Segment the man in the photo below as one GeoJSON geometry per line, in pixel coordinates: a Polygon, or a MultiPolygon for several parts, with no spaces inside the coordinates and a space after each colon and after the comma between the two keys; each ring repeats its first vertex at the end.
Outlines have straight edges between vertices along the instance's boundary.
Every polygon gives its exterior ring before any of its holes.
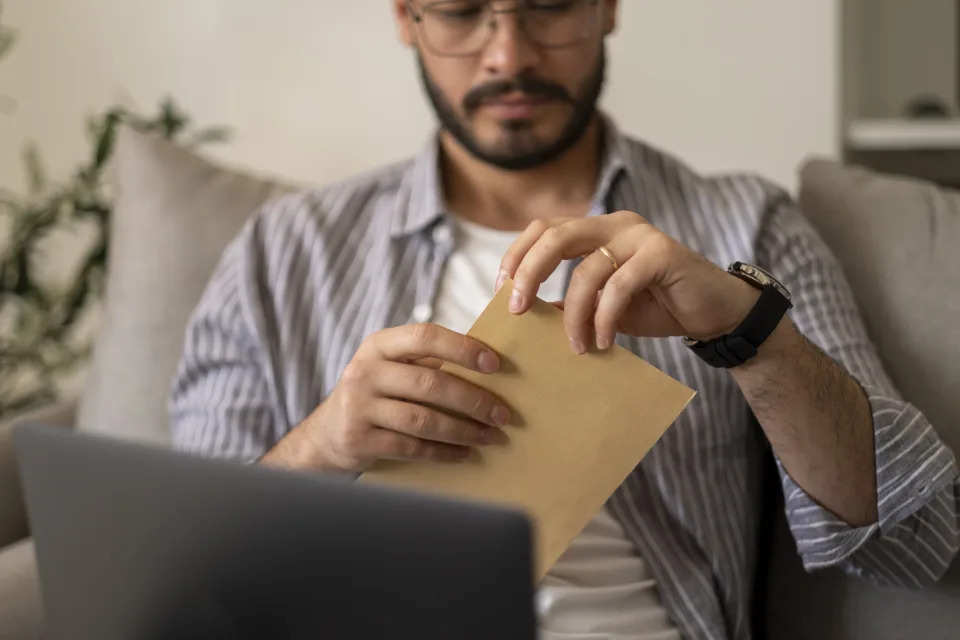
{"type": "Polygon", "coordinates": [[[535,296],[562,302],[571,349],[581,354],[610,347],[614,340],[700,392],[698,397],[612,497],[539,586],[538,607],[543,638],[748,638],[764,437],[777,457],[792,531],[807,569],[834,566],[878,582],[922,587],[937,581],[958,551],[958,472],[953,456],[918,410],[902,400],[882,369],[836,261],[784,192],[752,176],[704,178],[656,149],[625,137],[595,109],[604,79],[605,39],[615,29],[618,0],[392,1],[402,41],[414,50],[441,129],[415,159],[335,186],[286,198],[260,211],[226,252],[192,320],[171,402],[174,436],[181,449],[324,473],[359,473],[380,457],[455,465],[476,449],[510,436],[510,411],[488,393],[437,370],[445,360],[489,374],[499,369],[499,356],[463,334],[499,286],[512,281],[511,312],[525,313],[535,296]],[[780,282],[747,264],[729,273],[718,266],[736,261],[756,263],[780,282]]]}

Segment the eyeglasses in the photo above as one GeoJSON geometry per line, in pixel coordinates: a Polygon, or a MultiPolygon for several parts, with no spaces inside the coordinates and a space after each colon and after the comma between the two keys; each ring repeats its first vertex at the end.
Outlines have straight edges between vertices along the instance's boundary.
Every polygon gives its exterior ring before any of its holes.
{"type": "Polygon", "coordinates": [[[496,14],[516,13],[523,32],[532,43],[545,48],[558,48],[576,44],[586,39],[592,31],[596,22],[596,10],[599,0],[520,0],[509,8],[495,9],[491,0],[444,0],[428,3],[417,12],[412,3],[407,3],[409,13],[416,23],[423,42],[434,55],[453,57],[467,57],[481,52],[491,41],[497,28],[496,14]]]}

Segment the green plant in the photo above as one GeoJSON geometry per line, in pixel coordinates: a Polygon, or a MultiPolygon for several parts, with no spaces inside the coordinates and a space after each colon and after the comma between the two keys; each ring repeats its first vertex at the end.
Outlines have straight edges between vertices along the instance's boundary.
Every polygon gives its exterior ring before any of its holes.
{"type": "MultiPolygon", "coordinates": [[[[218,127],[195,130],[189,117],[170,99],[165,99],[156,114],[148,118],[118,106],[88,120],[91,155],[75,169],[69,179],[61,183],[49,180],[37,146],[28,144],[22,153],[27,177],[26,194],[0,188],[0,223],[6,222],[7,240],[0,243],[0,419],[56,400],[60,381],[86,358],[90,348],[89,339],[83,335],[83,322],[102,297],[113,197],[105,176],[119,127],[128,126],[192,146],[228,139],[228,130],[218,127]],[[66,283],[51,283],[40,274],[46,255],[45,245],[53,233],[74,230],[81,226],[93,227],[93,240],[66,283]]],[[[12,48],[14,34],[0,25],[0,57],[12,48]]]]}

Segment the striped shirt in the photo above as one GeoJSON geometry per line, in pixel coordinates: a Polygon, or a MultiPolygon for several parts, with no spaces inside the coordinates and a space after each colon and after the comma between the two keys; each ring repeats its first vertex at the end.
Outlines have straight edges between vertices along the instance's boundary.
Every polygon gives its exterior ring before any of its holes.
{"type": "MultiPolygon", "coordinates": [[[[286,197],[258,211],[225,253],[190,323],[171,399],[172,432],[177,448],[209,456],[250,459],[262,454],[324,401],[365,336],[384,328],[429,320],[440,277],[453,243],[439,176],[437,141],[433,138],[416,158],[330,187],[286,197]]],[[[703,177],[664,153],[622,135],[607,122],[602,169],[591,216],[619,210],[637,211],[660,229],[720,266],[738,260],[753,262],[776,274],[793,294],[792,320],[801,332],[846,368],[868,394],[875,430],[879,522],[855,529],[815,502],[778,463],[790,526],[807,569],[835,566],[880,583],[911,586],[929,585],[941,576],[957,552],[960,482],[954,457],[922,414],[902,399],[884,371],[863,326],[849,286],[835,258],[785,192],[752,175],[703,177]]],[[[618,337],[618,343],[699,392],[696,398],[607,503],[655,574],[665,606],[685,638],[749,638],[765,441],[744,396],[727,371],[709,368],[676,339],[618,337]]]]}

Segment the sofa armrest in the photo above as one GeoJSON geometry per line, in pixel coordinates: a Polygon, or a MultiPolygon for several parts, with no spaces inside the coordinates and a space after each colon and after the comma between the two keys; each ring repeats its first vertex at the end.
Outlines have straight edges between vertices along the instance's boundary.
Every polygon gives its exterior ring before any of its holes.
{"type": "Polygon", "coordinates": [[[51,406],[21,416],[9,423],[0,425],[0,549],[27,536],[28,528],[24,503],[13,451],[13,430],[17,424],[34,423],[66,428],[73,428],[76,412],[76,402],[70,402],[51,406]]]}

